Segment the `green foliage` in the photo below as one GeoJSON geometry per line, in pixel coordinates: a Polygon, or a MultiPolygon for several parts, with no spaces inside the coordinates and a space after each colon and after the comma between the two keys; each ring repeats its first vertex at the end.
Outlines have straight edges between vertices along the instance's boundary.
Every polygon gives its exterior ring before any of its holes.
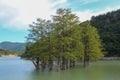
{"type": "Polygon", "coordinates": [[[92,27],[89,22],[87,22],[80,24],[79,19],[76,15],[72,13],[70,9],[58,9],[56,13],[56,15],[52,16],[53,22],[49,20],[47,20],[37,19],[37,22],[33,22],[32,26],[31,24],[30,27],[29,32],[30,32],[27,38],[28,40],[28,42],[26,46],[26,50],[24,54],[23,55],[24,57],[31,58],[35,60],[38,58],[39,58],[41,62],[46,61],[46,62],[52,60],[58,60],[58,62],[62,62],[63,66],[68,63],[67,62],[68,60],[72,63],[70,64],[74,64],[77,59],[84,59],[85,51],[87,51],[89,55],[90,60],[95,60],[100,58],[103,57],[102,48],[101,42],[97,31],[96,28],[92,27]],[[84,42],[84,39],[88,40],[87,41],[87,43],[84,42]],[[85,47],[86,46],[89,48],[85,49],[85,47]]]}
{"type": "Polygon", "coordinates": [[[46,21],[47,20],[37,19],[37,22],[33,22],[32,26],[31,24],[30,27],[30,33],[27,38],[28,40],[28,44],[27,42],[25,54],[21,55],[24,57],[34,58],[34,59],[38,57],[41,59],[44,58],[46,60],[48,60],[48,57],[52,57],[53,60],[54,58],[55,54],[54,56],[55,51],[54,46],[56,45],[50,45],[53,44],[55,40],[54,41],[54,37],[52,37],[53,31],[52,25],[53,25],[50,20],[46,21]]]}
{"type": "Polygon", "coordinates": [[[120,56],[120,44],[119,46],[120,42],[120,10],[116,10],[118,11],[109,12],[106,14],[100,15],[95,17],[93,16],[91,20],[91,24],[97,28],[100,35],[100,39],[101,37],[103,44],[104,42],[104,47],[106,51],[107,52],[109,52],[105,55],[108,56],[120,56]]]}
{"type": "Polygon", "coordinates": [[[85,22],[81,24],[82,30],[82,35],[83,39],[82,37],[83,41],[82,39],[85,49],[84,47],[84,51],[85,53],[85,50],[88,55],[90,60],[95,60],[100,58],[104,56],[103,54],[105,53],[102,52],[103,48],[101,44],[100,38],[97,31],[95,27],[92,27],[88,21],[86,22],[85,22]]]}
{"type": "Polygon", "coordinates": [[[77,51],[75,50],[77,50],[76,45],[77,45],[75,35],[76,37],[75,32],[77,28],[78,26],[79,28],[79,22],[78,18],[74,13],[73,15],[70,9],[59,9],[58,8],[57,13],[54,17],[53,15],[53,21],[55,25],[56,38],[58,42],[57,44],[59,51],[60,55],[59,53],[60,56],[58,57],[64,57],[66,59],[72,59],[70,60],[75,59],[77,59],[78,56],[76,54],[77,51]]]}

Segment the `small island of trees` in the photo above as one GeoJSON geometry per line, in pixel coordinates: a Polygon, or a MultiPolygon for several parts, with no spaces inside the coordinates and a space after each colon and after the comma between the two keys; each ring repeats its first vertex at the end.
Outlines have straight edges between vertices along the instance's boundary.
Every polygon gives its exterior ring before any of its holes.
{"type": "Polygon", "coordinates": [[[70,69],[75,67],[77,61],[80,60],[84,62],[84,67],[86,68],[89,64],[90,61],[97,60],[103,57],[104,55],[103,48],[97,29],[93,26],[91,25],[89,21],[88,21],[81,23],[80,22],[78,16],[72,13],[70,9],[61,9],[61,8],[56,11],[56,15],[54,15],[52,16],[52,20],[47,20],[39,18],[38,17],[37,21],[30,25],[29,33],[27,37],[26,49],[22,57],[30,59],[33,63],[35,67],[38,71],[40,69],[45,70],[43,69],[47,68],[51,71],[52,70],[54,65],[57,65],[57,71],[63,70],[70,69]]]}

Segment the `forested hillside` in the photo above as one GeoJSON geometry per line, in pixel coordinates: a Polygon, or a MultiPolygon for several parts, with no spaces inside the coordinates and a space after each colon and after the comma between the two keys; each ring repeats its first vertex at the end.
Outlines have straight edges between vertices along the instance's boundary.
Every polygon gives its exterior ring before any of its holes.
{"type": "Polygon", "coordinates": [[[120,8],[119,10],[111,12],[109,12],[106,14],[101,15],[97,16],[93,16],[91,20],[91,24],[97,28],[100,34],[100,36],[102,40],[102,41],[104,44],[105,49],[108,53],[107,52],[106,56],[120,56],[120,8]]]}
{"type": "Polygon", "coordinates": [[[0,49],[8,50],[13,51],[20,52],[24,52],[25,47],[25,43],[12,42],[1,42],[0,45],[0,49]]]}
{"type": "Polygon", "coordinates": [[[8,50],[0,49],[0,56],[5,55],[21,55],[21,53],[19,52],[12,51],[8,50]]]}

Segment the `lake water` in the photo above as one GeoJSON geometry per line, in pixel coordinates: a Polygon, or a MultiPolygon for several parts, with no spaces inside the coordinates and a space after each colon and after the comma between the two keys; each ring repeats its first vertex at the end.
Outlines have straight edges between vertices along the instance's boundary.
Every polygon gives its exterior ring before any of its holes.
{"type": "Polygon", "coordinates": [[[82,63],[77,66],[76,67],[75,69],[63,71],[58,72],[54,71],[51,72],[47,71],[42,72],[40,71],[41,72],[36,72],[34,69],[34,67],[31,61],[25,60],[23,60],[18,57],[1,57],[0,60],[0,80],[120,80],[120,61],[102,61],[92,62],[88,69],[84,69],[82,65],[82,63]]]}

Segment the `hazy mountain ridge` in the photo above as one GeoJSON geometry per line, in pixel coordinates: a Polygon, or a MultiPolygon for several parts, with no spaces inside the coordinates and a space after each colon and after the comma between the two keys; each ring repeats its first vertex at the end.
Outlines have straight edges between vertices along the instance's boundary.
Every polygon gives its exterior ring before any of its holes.
{"type": "Polygon", "coordinates": [[[5,50],[9,50],[19,52],[24,52],[25,48],[25,43],[15,42],[10,42],[6,41],[4,42],[0,42],[0,48],[5,50]]]}

